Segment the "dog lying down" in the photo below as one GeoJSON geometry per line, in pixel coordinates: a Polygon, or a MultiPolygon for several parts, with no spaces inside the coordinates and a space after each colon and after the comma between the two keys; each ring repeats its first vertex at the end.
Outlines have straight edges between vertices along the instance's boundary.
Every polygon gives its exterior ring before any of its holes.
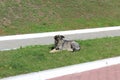
{"type": "Polygon", "coordinates": [[[58,35],[54,36],[54,41],[55,39],[54,46],[50,52],[51,53],[59,52],[59,51],[63,50],[72,51],[72,52],[80,50],[80,45],[76,42],[72,40],[64,40],[65,37],[62,35],[58,35]]]}

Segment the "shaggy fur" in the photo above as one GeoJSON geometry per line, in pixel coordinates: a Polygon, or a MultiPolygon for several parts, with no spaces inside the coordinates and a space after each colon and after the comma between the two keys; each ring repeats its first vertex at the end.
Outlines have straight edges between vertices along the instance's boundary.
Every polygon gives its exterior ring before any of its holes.
{"type": "Polygon", "coordinates": [[[54,46],[50,52],[51,53],[57,52],[62,50],[73,51],[73,52],[76,51],[80,50],[80,45],[76,42],[72,40],[64,40],[65,37],[62,35],[58,35],[54,36],[54,38],[55,42],[53,43],[55,43],[54,46]]]}

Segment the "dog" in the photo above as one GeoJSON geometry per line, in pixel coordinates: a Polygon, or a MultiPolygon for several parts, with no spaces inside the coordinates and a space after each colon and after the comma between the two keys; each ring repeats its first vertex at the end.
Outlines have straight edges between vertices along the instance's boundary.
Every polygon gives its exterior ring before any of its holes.
{"type": "Polygon", "coordinates": [[[80,49],[80,45],[76,42],[73,40],[67,40],[63,39],[66,38],[62,35],[56,35],[55,37],[54,35],[54,39],[55,43],[54,41],[54,47],[52,47],[52,51],[51,49],[50,53],[54,53],[62,50],[72,51],[72,52],[81,50],[80,49]]]}

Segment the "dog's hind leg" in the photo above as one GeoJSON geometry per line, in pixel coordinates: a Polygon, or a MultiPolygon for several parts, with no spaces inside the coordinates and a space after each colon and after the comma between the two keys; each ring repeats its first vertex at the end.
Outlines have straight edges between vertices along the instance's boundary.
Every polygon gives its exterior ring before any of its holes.
{"type": "Polygon", "coordinates": [[[80,50],[80,46],[77,42],[73,41],[75,42],[72,42],[71,47],[73,50],[73,51],[77,51],[80,50]]]}

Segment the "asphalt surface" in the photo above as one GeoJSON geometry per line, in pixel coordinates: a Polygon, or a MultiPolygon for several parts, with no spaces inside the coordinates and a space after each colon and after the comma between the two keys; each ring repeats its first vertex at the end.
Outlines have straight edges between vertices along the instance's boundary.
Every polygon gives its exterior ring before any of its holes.
{"type": "MultiPolygon", "coordinates": [[[[54,42],[53,36],[56,35],[55,33],[54,35],[50,36],[41,37],[35,38],[20,39],[8,40],[0,41],[0,51],[14,49],[27,46],[32,45],[47,45],[55,43],[54,42]]],[[[75,40],[84,40],[89,39],[100,38],[107,37],[120,36],[120,29],[116,30],[112,30],[106,31],[95,32],[85,33],[74,34],[66,35],[68,34],[65,35],[66,39],[75,40]]]]}

